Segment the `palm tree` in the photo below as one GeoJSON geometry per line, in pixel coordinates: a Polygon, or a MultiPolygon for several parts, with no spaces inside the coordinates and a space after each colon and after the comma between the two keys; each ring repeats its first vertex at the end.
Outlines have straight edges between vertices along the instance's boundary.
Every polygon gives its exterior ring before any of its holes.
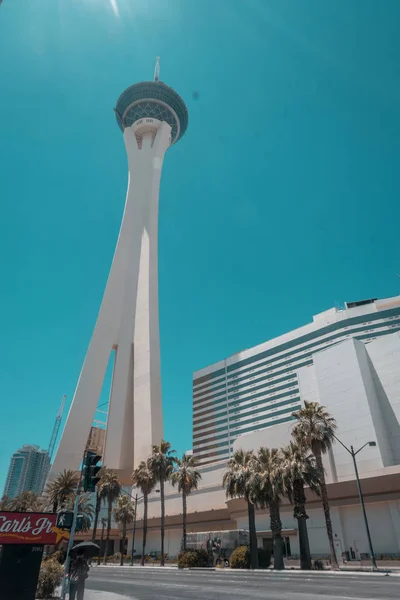
{"type": "MultiPolygon", "coordinates": [[[[94,514],[94,508],[91,502],[91,494],[83,494],[79,496],[78,509],[78,515],[83,516],[82,529],[83,532],[90,530],[94,514]]],[[[71,496],[66,506],[67,509],[73,510],[75,504],[76,494],[75,496],[71,496]]]]}
{"type": "Polygon", "coordinates": [[[7,496],[3,496],[0,500],[0,511],[6,511],[10,510],[11,502],[11,501],[7,496]]]}
{"type": "Polygon", "coordinates": [[[94,521],[92,533],[92,542],[95,542],[96,539],[98,522],[99,515],[101,508],[101,503],[102,499],[101,497],[98,489],[96,489],[96,500],[94,516],[94,521]]]}
{"type": "Polygon", "coordinates": [[[184,454],[181,460],[176,458],[176,467],[171,476],[171,482],[173,486],[178,486],[178,490],[182,495],[183,513],[183,551],[186,551],[186,540],[187,518],[187,497],[192,491],[197,489],[199,481],[202,477],[200,472],[196,470],[197,462],[195,457],[184,454]]]}
{"type": "Polygon", "coordinates": [[[104,564],[106,564],[108,550],[110,541],[111,525],[112,509],[114,501],[118,498],[121,492],[121,485],[118,479],[118,475],[114,470],[106,469],[98,485],[98,490],[101,498],[106,505],[108,510],[106,542],[104,556],[104,564]]]}
{"type": "Polygon", "coordinates": [[[160,482],[161,512],[161,566],[164,566],[165,561],[164,552],[165,520],[165,489],[164,491],[165,482],[169,480],[172,473],[175,460],[173,454],[175,451],[171,449],[171,443],[161,439],[160,445],[152,445],[152,452],[148,460],[148,466],[153,475],[155,482],[160,482]]]}
{"type": "Polygon", "coordinates": [[[97,531],[98,521],[101,508],[102,497],[101,497],[99,489],[100,489],[101,481],[104,476],[107,472],[107,468],[103,466],[100,472],[100,480],[97,485],[96,490],[96,499],[95,508],[94,521],[92,533],[92,542],[95,542],[97,531]]]}
{"type": "Polygon", "coordinates": [[[41,503],[38,495],[31,491],[24,491],[19,495],[9,501],[9,510],[19,512],[37,512],[41,510],[41,503]]]}
{"type": "Polygon", "coordinates": [[[121,495],[118,499],[117,504],[113,511],[115,520],[118,523],[122,523],[122,549],[120,562],[120,566],[123,566],[124,562],[124,554],[126,546],[126,526],[134,521],[135,513],[135,504],[129,500],[129,498],[125,495],[121,495]]]}
{"type": "Polygon", "coordinates": [[[325,454],[331,448],[336,428],[336,421],[328,412],[325,407],[321,406],[318,402],[310,402],[304,401],[304,407],[293,413],[297,421],[296,425],[293,427],[292,434],[295,440],[311,450],[316,460],[316,465],[319,471],[321,487],[321,495],[329,544],[330,548],[331,562],[334,569],[339,569],[333,541],[333,534],[324,469],[322,459],[322,454],[325,454]]]}
{"type": "Polygon", "coordinates": [[[153,474],[146,463],[143,460],[133,472],[132,475],[133,484],[140,489],[143,496],[144,509],[143,520],[142,554],[141,555],[141,565],[144,566],[145,560],[145,553],[147,537],[148,509],[148,496],[154,488],[155,482],[153,474]]]}
{"type": "Polygon", "coordinates": [[[71,497],[75,495],[79,481],[79,474],[72,470],[65,470],[57,476],[56,479],[48,484],[45,491],[45,497],[52,505],[52,511],[55,512],[64,507],[69,502],[71,497]]]}
{"type": "Polygon", "coordinates": [[[283,491],[293,506],[293,515],[298,523],[300,554],[300,563],[301,569],[311,569],[311,558],[308,535],[307,526],[306,522],[308,518],[305,507],[306,501],[304,486],[306,485],[319,496],[321,493],[319,471],[316,466],[315,458],[309,454],[309,450],[291,440],[289,444],[281,449],[282,459],[281,470],[283,491]]]}
{"type": "Polygon", "coordinates": [[[104,530],[106,526],[108,520],[103,517],[103,518],[101,518],[101,523],[102,527],[101,531],[100,548],[97,563],[99,567],[101,560],[101,553],[104,541],[104,530]]]}
{"type": "Polygon", "coordinates": [[[247,501],[250,543],[250,556],[251,568],[254,569],[258,567],[258,559],[257,542],[255,520],[255,499],[256,501],[254,472],[256,465],[256,458],[252,451],[245,451],[240,449],[235,451],[232,457],[228,462],[227,469],[223,476],[222,486],[225,488],[227,498],[243,498],[247,501]]]}
{"type": "Polygon", "coordinates": [[[280,514],[281,497],[282,493],[281,462],[281,456],[278,449],[260,448],[257,458],[257,465],[255,475],[255,481],[254,485],[257,489],[257,493],[258,501],[261,507],[268,507],[270,515],[270,525],[273,538],[274,569],[279,570],[284,569],[283,550],[282,525],[280,514]]]}

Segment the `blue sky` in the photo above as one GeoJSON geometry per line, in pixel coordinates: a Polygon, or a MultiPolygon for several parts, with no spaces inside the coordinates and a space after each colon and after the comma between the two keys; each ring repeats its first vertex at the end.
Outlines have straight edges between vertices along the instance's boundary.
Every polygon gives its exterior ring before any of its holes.
{"type": "Polygon", "coordinates": [[[0,194],[2,213],[0,224],[1,287],[0,302],[0,494],[11,453],[24,442],[47,446],[62,394],[71,400],[101,300],[118,233],[127,183],[125,149],[112,110],[120,93],[131,83],[152,78],[156,54],[161,56],[161,79],[174,87],[187,103],[191,122],[184,138],[167,153],[161,185],[159,251],[161,349],[165,435],[179,452],[191,447],[191,372],[310,321],[312,315],[343,301],[400,294],[398,157],[400,153],[400,75],[398,67],[400,2],[394,0],[83,0],[4,0],[0,8],[0,194]]]}

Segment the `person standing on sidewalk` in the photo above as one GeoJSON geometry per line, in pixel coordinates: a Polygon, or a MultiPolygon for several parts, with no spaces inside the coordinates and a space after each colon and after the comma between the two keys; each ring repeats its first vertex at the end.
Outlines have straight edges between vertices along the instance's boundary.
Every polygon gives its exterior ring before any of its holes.
{"type": "Polygon", "coordinates": [[[89,567],[87,558],[81,553],[71,559],[70,566],[69,575],[70,583],[69,600],[83,600],[84,598],[85,582],[88,577],[89,567]]]}

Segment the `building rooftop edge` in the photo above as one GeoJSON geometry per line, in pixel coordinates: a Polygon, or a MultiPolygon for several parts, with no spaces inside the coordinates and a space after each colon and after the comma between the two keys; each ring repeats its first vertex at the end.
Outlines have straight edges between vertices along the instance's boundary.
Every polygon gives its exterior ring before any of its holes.
{"type": "Polygon", "coordinates": [[[289,341],[329,324],[335,322],[349,318],[356,315],[367,314],[400,306],[400,295],[381,299],[377,299],[369,303],[347,308],[342,308],[332,307],[313,316],[313,321],[276,337],[251,347],[243,349],[207,366],[193,372],[193,380],[205,375],[209,374],[224,367],[225,363],[233,359],[242,360],[285,342],[289,341]],[[326,320],[331,317],[330,321],[326,320]]]}

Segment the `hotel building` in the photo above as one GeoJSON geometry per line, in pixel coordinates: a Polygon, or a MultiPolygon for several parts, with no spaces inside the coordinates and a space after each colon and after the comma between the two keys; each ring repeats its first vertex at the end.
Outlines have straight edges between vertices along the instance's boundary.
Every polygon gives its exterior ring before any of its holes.
{"type": "Polygon", "coordinates": [[[350,338],[354,338],[367,344],[372,341],[400,330],[400,296],[380,300],[374,299],[346,303],[344,309],[332,308],[314,316],[311,323],[252,348],[245,350],[194,373],[193,378],[193,453],[201,465],[226,460],[230,457],[235,440],[242,435],[293,420],[292,412],[298,409],[301,403],[297,370],[313,364],[313,355],[350,338]]]}

